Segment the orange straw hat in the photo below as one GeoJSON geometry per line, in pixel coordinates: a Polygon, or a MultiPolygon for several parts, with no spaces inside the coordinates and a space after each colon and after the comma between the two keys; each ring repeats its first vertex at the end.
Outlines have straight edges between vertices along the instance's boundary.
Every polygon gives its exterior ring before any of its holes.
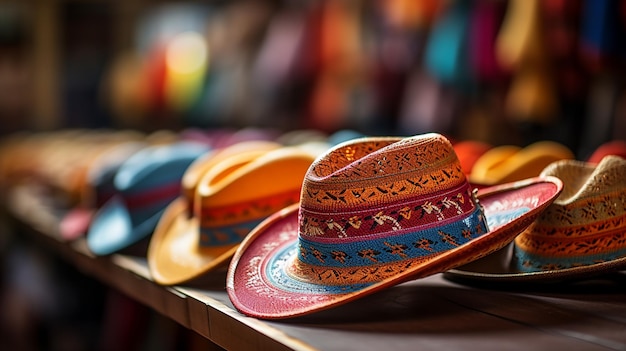
{"type": "Polygon", "coordinates": [[[439,134],[426,134],[408,138],[376,137],[353,139],[331,148],[313,163],[304,177],[300,202],[276,213],[260,224],[244,239],[231,261],[227,275],[227,292],[233,304],[240,312],[253,317],[272,319],[294,317],[333,307],[406,281],[427,276],[462,265],[502,248],[537,217],[558,195],[563,187],[561,181],[555,177],[536,178],[480,190],[477,196],[467,181],[450,142],[439,134]]]}
{"type": "Polygon", "coordinates": [[[475,162],[468,180],[474,184],[487,185],[494,185],[528,178],[538,176],[544,168],[552,162],[564,159],[575,159],[574,154],[565,146],[559,143],[551,141],[539,141],[522,148],[517,146],[509,145],[504,145],[495,147],[487,151],[481,156],[475,162]]]}
{"type": "Polygon", "coordinates": [[[510,246],[483,259],[451,271],[446,274],[448,278],[469,281],[510,282],[514,281],[555,283],[566,279],[583,278],[626,268],[626,160],[617,156],[606,156],[598,165],[574,160],[564,160],[553,163],[542,172],[542,176],[554,176],[562,179],[564,186],[563,192],[527,229],[520,234],[510,246]]]}
{"type": "Polygon", "coordinates": [[[479,158],[485,153],[493,147],[488,143],[475,140],[463,140],[465,141],[460,141],[453,144],[454,150],[461,164],[461,166],[466,176],[471,174],[474,165],[479,158]]]}
{"type": "Polygon", "coordinates": [[[194,163],[183,176],[183,195],[168,206],[152,237],[148,251],[148,264],[154,280],[162,285],[173,285],[193,280],[214,269],[226,266],[241,241],[254,226],[271,214],[298,200],[304,174],[317,155],[309,150],[297,147],[283,147],[279,144],[267,141],[253,141],[239,143],[223,149],[194,163]]]}

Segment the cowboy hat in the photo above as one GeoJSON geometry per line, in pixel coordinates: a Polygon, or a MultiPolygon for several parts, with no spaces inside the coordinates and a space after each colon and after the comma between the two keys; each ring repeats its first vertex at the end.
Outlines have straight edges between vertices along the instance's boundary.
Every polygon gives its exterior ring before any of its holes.
{"type": "Polygon", "coordinates": [[[86,172],[83,188],[80,202],[69,210],[61,219],[59,225],[59,233],[61,238],[68,241],[76,239],[85,234],[96,210],[114,195],[114,179],[115,175],[123,163],[133,154],[147,145],[145,143],[137,141],[129,141],[112,146],[101,153],[94,156],[86,172]]]}
{"type": "Polygon", "coordinates": [[[433,133],[406,138],[390,137],[375,137],[355,139],[335,146],[316,160],[306,173],[299,203],[279,211],[257,226],[242,242],[231,261],[227,275],[227,292],[234,306],[245,315],[267,319],[294,317],[333,307],[408,280],[424,277],[464,264],[501,248],[529,224],[561,191],[561,181],[554,177],[538,178],[481,190],[477,197],[467,181],[450,142],[441,135],[433,133]]]}
{"type": "Polygon", "coordinates": [[[209,151],[208,147],[202,144],[185,142],[178,142],[172,144],[152,146],[144,148],[131,156],[121,165],[114,178],[115,194],[96,212],[86,235],[87,246],[94,255],[107,255],[130,247],[151,235],[165,207],[180,194],[180,181],[187,167],[196,159],[209,151]]]}
{"type": "MultiPolygon", "coordinates": [[[[102,206],[114,193],[114,177],[121,166],[130,156],[144,147],[170,144],[175,141],[195,143],[211,146],[210,139],[208,133],[197,130],[185,130],[178,134],[168,130],[159,130],[136,140],[128,140],[132,135],[125,131],[116,131],[111,133],[120,135],[108,147],[104,147],[100,152],[84,152],[85,164],[80,189],[80,201],[64,215],[59,224],[59,232],[62,239],[67,240],[73,240],[85,234],[96,210],[102,206]],[[128,135],[123,139],[124,135],[128,135]]],[[[94,140],[93,142],[102,144],[102,141],[94,140]]]]}
{"type": "Polygon", "coordinates": [[[476,161],[473,166],[469,179],[470,183],[481,185],[493,185],[520,180],[532,177],[538,176],[544,168],[552,162],[564,159],[574,159],[574,155],[571,150],[565,146],[557,142],[547,141],[539,141],[522,148],[514,145],[505,145],[494,147],[482,154],[476,161]]]}
{"type": "Polygon", "coordinates": [[[172,285],[194,280],[219,267],[225,268],[237,246],[249,231],[266,217],[290,204],[298,201],[304,174],[317,155],[308,148],[284,147],[276,143],[258,141],[237,143],[195,162],[183,176],[183,195],[169,205],[152,236],[148,250],[148,263],[154,282],[165,285],[172,285]]]}
{"type": "Polygon", "coordinates": [[[554,176],[563,180],[564,188],[560,196],[525,230],[506,248],[480,260],[447,272],[446,277],[458,280],[484,282],[557,282],[565,280],[578,279],[618,270],[626,268],[626,177],[626,159],[615,156],[606,156],[598,165],[575,160],[561,160],[550,165],[542,172],[542,176],[554,176]]]}

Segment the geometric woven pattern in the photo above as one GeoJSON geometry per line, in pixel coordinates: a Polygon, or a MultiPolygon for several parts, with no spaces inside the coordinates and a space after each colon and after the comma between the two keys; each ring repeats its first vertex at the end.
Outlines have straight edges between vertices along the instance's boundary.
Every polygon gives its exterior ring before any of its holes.
{"type": "Polygon", "coordinates": [[[449,141],[440,135],[431,134],[421,138],[376,138],[366,143],[349,143],[332,150],[312,165],[303,184],[299,213],[299,238],[297,268],[291,273],[306,275],[307,280],[324,277],[322,283],[345,285],[372,280],[353,268],[365,266],[377,266],[392,276],[401,261],[419,260],[463,244],[487,231],[485,219],[471,190],[449,141]],[[333,274],[323,274],[331,266],[333,274]]]}
{"type": "Polygon", "coordinates": [[[369,137],[347,141],[327,151],[310,165],[303,182],[300,202],[276,213],[261,223],[248,234],[236,251],[228,269],[226,285],[230,300],[241,313],[258,318],[282,318],[298,316],[332,307],[412,279],[417,279],[448,270],[476,260],[505,246],[543,210],[561,192],[562,184],[557,178],[542,179],[538,178],[476,191],[471,189],[450,142],[439,134],[432,133],[405,138],[395,137],[369,137]]]}
{"type": "Polygon", "coordinates": [[[519,269],[525,271],[553,270],[588,265],[612,260],[626,256],[626,160],[616,156],[607,156],[598,165],[570,160],[557,162],[545,169],[542,175],[552,175],[562,179],[564,186],[562,194],[540,215],[538,219],[519,236],[515,240],[519,269]]]}

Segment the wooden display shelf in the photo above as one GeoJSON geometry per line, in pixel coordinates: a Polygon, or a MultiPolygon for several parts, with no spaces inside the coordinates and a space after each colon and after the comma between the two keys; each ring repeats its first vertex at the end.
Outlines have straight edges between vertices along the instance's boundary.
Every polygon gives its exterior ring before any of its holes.
{"type": "Polygon", "coordinates": [[[145,257],[121,255],[94,257],[87,249],[82,239],[68,243],[60,240],[56,234],[58,221],[49,205],[28,191],[16,191],[9,202],[13,205],[7,208],[14,219],[26,226],[37,240],[72,263],[76,268],[117,289],[228,350],[482,350],[626,350],[626,276],[623,272],[589,282],[522,290],[488,289],[457,284],[444,279],[441,274],[403,284],[339,307],[307,316],[281,321],[265,321],[244,316],[234,309],[225,290],[225,272],[216,272],[200,285],[192,286],[162,287],[151,280],[145,257]]]}

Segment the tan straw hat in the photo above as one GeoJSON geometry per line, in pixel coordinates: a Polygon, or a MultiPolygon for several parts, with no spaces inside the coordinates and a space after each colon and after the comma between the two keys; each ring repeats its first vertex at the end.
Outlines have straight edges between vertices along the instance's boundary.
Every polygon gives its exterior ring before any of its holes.
{"type": "Polygon", "coordinates": [[[617,156],[606,156],[598,165],[574,160],[564,160],[553,163],[542,172],[542,176],[554,176],[562,179],[564,186],[563,192],[529,227],[520,234],[510,246],[488,257],[451,271],[446,274],[448,278],[469,281],[514,281],[551,283],[569,279],[578,279],[620,270],[626,268],[626,160],[617,156]]]}

